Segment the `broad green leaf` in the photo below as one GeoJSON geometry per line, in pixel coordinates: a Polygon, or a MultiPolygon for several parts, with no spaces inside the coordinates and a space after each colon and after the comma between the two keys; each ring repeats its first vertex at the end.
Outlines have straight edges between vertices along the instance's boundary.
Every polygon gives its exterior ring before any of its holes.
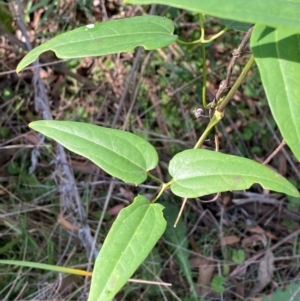
{"type": "Polygon", "coordinates": [[[229,19],[224,19],[220,18],[220,22],[226,26],[232,29],[234,29],[240,31],[247,32],[250,28],[252,26],[251,24],[237,21],[227,20],[229,19]]]}
{"type": "Polygon", "coordinates": [[[61,273],[65,273],[77,275],[86,276],[91,276],[91,272],[86,271],[77,269],[64,267],[47,264],[42,263],[25,261],[13,260],[0,260],[0,264],[5,264],[33,268],[39,269],[48,270],[61,273]]]}
{"type": "Polygon", "coordinates": [[[192,198],[230,190],[242,190],[247,189],[255,183],[261,184],[264,188],[294,196],[299,197],[299,193],[295,187],[287,180],[283,177],[270,169],[254,161],[244,158],[201,149],[192,149],[181,152],[174,156],[170,162],[169,168],[169,172],[173,177],[173,181],[171,185],[172,192],[178,196],[192,198]]]}
{"type": "Polygon", "coordinates": [[[145,140],[131,133],[119,130],[106,128],[90,124],[78,122],[66,121],[41,121],[30,122],[29,126],[33,129],[53,139],[72,151],[89,159],[111,175],[116,177],[128,183],[133,183],[137,185],[143,182],[147,177],[147,171],[152,169],[158,164],[158,156],[154,147],[145,140]]]}
{"type": "Polygon", "coordinates": [[[291,301],[295,301],[300,300],[300,293],[299,286],[299,282],[297,283],[290,283],[284,290],[282,289],[277,289],[273,294],[272,292],[272,296],[266,296],[261,300],[264,301],[284,301],[282,300],[291,301]]]}
{"type": "Polygon", "coordinates": [[[200,12],[217,17],[248,23],[258,23],[273,27],[280,27],[292,30],[295,32],[300,32],[299,12],[300,10],[300,1],[298,0],[291,1],[291,0],[232,0],[228,1],[220,0],[208,0],[210,1],[200,0],[126,0],[123,2],[130,4],[150,4],[154,3],[167,5],[188,10],[200,12]]]}
{"type": "MultiPolygon", "coordinates": [[[[285,30],[269,28],[261,25],[256,25],[252,34],[251,41],[251,47],[257,64],[259,69],[262,81],[268,100],[273,116],[285,141],[291,149],[296,158],[300,161],[300,86],[299,82],[300,78],[300,35],[285,30]]],[[[299,21],[300,19],[300,10],[299,12],[299,21]]]]}
{"type": "Polygon", "coordinates": [[[18,65],[16,71],[19,72],[28,65],[36,60],[41,53],[49,50],[54,51],[57,57],[65,59],[70,58],[76,58],[90,56],[98,56],[116,53],[131,51],[138,46],[143,46],[146,50],[151,50],[167,46],[177,40],[177,36],[173,35],[174,27],[172,21],[166,18],[157,16],[142,16],[109,21],[86,25],[57,36],[35,48],[24,57],[18,65]]]}
{"type": "Polygon", "coordinates": [[[110,301],[123,286],[132,275],[141,263],[143,262],[165,230],[166,222],[163,217],[163,206],[160,204],[151,204],[148,199],[143,196],[137,196],[132,204],[121,211],[109,232],[107,236],[96,260],[93,272],[91,287],[88,301],[110,301]]]}
{"type": "Polygon", "coordinates": [[[166,246],[169,248],[179,265],[180,269],[179,269],[183,274],[190,286],[190,291],[195,298],[197,295],[195,288],[190,266],[189,259],[188,247],[187,230],[185,225],[183,221],[181,220],[178,221],[176,228],[174,228],[174,224],[179,211],[179,208],[168,202],[163,204],[165,208],[164,213],[165,219],[168,221],[165,233],[163,235],[166,240],[172,244],[166,246]]]}

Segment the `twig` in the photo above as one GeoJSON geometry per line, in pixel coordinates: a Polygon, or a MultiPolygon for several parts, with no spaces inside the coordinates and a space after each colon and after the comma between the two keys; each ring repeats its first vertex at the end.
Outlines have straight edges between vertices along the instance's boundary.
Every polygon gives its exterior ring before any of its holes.
{"type": "MultiPolygon", "coordinates": [[[[124,105],[127,94],[131,83],[138,66],[143,49],[142,47],[139,47],[137,51],[134,59],[132,68],[126,82],[125,87],[120,100],[117,111],[116,111],[111,127],[114,128],[118,120],[124,105]]],[[[152,4],[149,15],[154,14],[156,6],[157,5],[153,5],[152,4]]]]}
{"type": "Polygon", "coordinates": [[[221,81],[220,85],[215,97],[215,101],[217,101],[221,96],[226,89],[228,89],[233,69],[238,59],[241,55],[247,44],[252,32],[253,28],[252,26],[247,32],[243,38],[242,41],[239,46],[238,49],[234,50],[232,56],[231,60],[227,69],[227,72],[225,80],[221,81]]]}
{"type": "MultiPolygon", "coordinates": [[[[73,78],[87,87],[91,89],[95,89],[98,87],[93,83],[89,79],[84,77],[69,70],[64,63],[71,59],[61,60],[58,61],[50,58],[48,54],[41,54],[39,61],[43,63],[37,65],[40,67],[49,66],[53,66],[54,71],[64,74],[73,78]]],[[[16,45],[25,50],[29,50],[32,48],[31,44],[25,43],[21,41],[13,35],[7,32],[5,28],[0,24],[0,36],[4,36],[7,39],[14,45],[16,45]],[[30,46],[31,48],[27,48],[30,46]]],[[[0,72],[0,76],[15,73],[15,70],[10,70],[8,71],[0,72]]],[[[26,41],[29,41],[27,33],[25,28],[23,24],[24,28],[21,30],[25,30],[25,34],[27,35],[26,41]]],[[[23,71],[33,69],[29,66],[25,68],[24,67],[23,71]]],[[[22,26],[19,23],[18,26],[22,26]]]]}
{"type": "MultiPolygon", "coordinates": [[[[231,278],[242,272],[251,264],[256,261],[264,255],[266,250],[260,252],[254,256],[250,258],[244,263],[238,266],[228,277],[231,278]]],[[[296,236],[300,234],[300,229],[298,229],[298,230],[289,235],[268,249],[271,251],[276,250],[278,247],[292,239],[296,236]]]]}
{"type": "Polygon", "coordinates": [[[126,115],[123,125],[122,129],[125,130],[128,126],[128,122],[137,99],[138,93],[143,80],[143,74],[145,70],[146,66],[148,66],[148,64],[153,52],[149,52],[146,57],[143,61],[143,63],[141,67],[141,70],[139,74],[139,79],[137,83],[134,88],[134,90],[132,94],[130,106],[126,115]]]}
{"type": "Polygon", "coordinates": [[[125,87],[120,100],[119,103],[118,108],[115,114],[111,127],[114,128],[120,115],[123,108],[128,91],[133,78],[135,71],[136,73],[137,68],[143,49],[142,47],[139,47],[137,51],[134,59],[132,68],[126,82],[125,87]]]}
{"type": "MultiPolygon", "coordinates": [[[[232,97],[233,97],[237,90],[245,79],[252,66],[254,63],[254,57],[252,54],[251,56],[238,77],[227,94],[224,97],[221,101],[219,105],[217,110],[220,112],[223,112],[225,108],[230,101],[232,97]]],[[[215,105],[215,101],[212,106],[212,110],[213,109],[215,105]]]]}
{"type": "MultiPolygon", "coordinates": [[[[258,105],[256,105],[256,107],[259,111],[262,116],[263,116],[267,126],[268,126],[268,128],[272,134],[277,143],[280,144],[281,142],[280,138],[278,136],[271,125],[267,118],[264,115],[263,112],[262,108],[258,105]]],[[[300,173],[297,167],[293,161],[291,157],[288,153],[285,148],[281,148],[282,152],[292,168],[295,174],[297,175],[298,179],[300,179],[300,173]]]]}
{"type": "Polygon", "coordinates": [[[105,1],[103,0],[100,1],[102,13],[102,19],[103,21],[107,21],[108,20],[108,16],[105,5],[105,1]]]}
{"type": "MultiPolygon", "coordinates": [[[[101,216],[99,220],[95,234],[95,238],[91,247],[91,251],[88,262],[87,271],[90,271],[92,265],[92,261],[94,257],[93,254],[93,253],[97,248],[96,244],[98,235],[99,235],[102,223],[104,219],[109,202],[111,198],[112,193],[115,185],[114,186],[114,184],[113,178],[110,183],[109,187],[105,200],[101,216]]],[[[88,289],[89,277],[85,277],[85,281],[84,285],[83,294],[87,294],[88,293],[88,289]]]]}
{"type": "MultiPolygon", "coordinates": [[[[89,227],[87,224],[85,214],[76,186],[75,180],[68,163],[64,149],[58,142],[56,146],[57,158],[55,161],[55,171],[54,175],[59,186],[60,190],[61,210],[63,212],[67,210],[71,210],[77,215],[76,219],[79,223],[81,227],[78,233],[78,236],[86,250],[88,255],[90,254],[93,241],[89,227]]],[[[34,74],[32,82],[34,89],[34,102],[36,111],[41,113],[44,119],[51,120],[52,116],[50,109],[48,97],[46,91],[45,86],[39,75],[40,73],[40,69],[38,59],[34,64],[34,74]]],[[[21,4],[19,0],[13,1],[14,7],[14,14],[15,14],[17,23],[24,37],[25,37],[27,50],[31,51],[32,47],[22,18],[21,4]]],[[[38,158],[32,158],[33,163],[38,158]]],[[[95,259],[97,252],[93,254],[95,259]]]]}
{"type": "Polygon", "coordinates": [[[272,153],[263,163],[263,165],[264,165],[268,164],[271,160],[286,144],[284,140],[282,140],[282,142],[280,144],[272,153]]]}

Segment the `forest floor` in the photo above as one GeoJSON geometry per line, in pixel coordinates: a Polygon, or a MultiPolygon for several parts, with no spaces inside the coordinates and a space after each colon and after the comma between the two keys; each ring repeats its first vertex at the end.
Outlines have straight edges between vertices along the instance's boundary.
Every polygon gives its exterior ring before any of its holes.
{"type": "MultiPolygon", "coordinates": [[[[94,257],[120,210],[131,202],[138,192],[153,198],[157,193],[157,187],[151,179],[136,187],[112,178],[90,161],[55,145],[53,141],[43,138],[27,126],[32,121],[47,118],[47,111],[54,119],[87,122],[102,126],[130,131],[148,140],[159,152],[159,164],[153,173],[165,181],[170,179],[167,168],[170,160],[176,153],[194,146],[208,123],[208,118],[196,118],[192,111],[202,106],[202,71],[201,46],[187,47],[174,43],[163,49],[149,51],[139,48],[132,52],[92,58],[61,60],[49,51],[39,57],[39,69],[30,66],[18,74],[14,70],[28,50],[59,34],[86,24],[149,13],[150,7],[125,5],[120,1],[91,1],[19,0],[10,2],[0,1],[0,92],[0,258],[44,263],[91,270],[94,257]],[[48,111],[39,106],[38,98],[47,99],[48,111]],[[92,239],[97,232],[96,243],[92,239]]],[[[250,190],[229,192],[188,200],[181,219],[181,232],[173,237],[163,237],[132,278],[173,283],[171,287],[152,286],[141,283],[128,283],[117,296],[115,300],[192,300],[191,291],[196,290],[200,300],[246,300],[259,301],[276,290],[300,279],[300,213],[300,200],[266,190],[255,184],[250,190]],[[184,263],[188,263],[188,268],[183,269],[184,263]]],[[[218,127],[219,148],[221,152],[245,157],[263,163],[281,144],[282,138],[269,109],[257,68],[253,67],[241,89],[235,94],[218,127]]],[[[0,265],[0,300],[86,300],[90,282],[90,278],[10,265],[0,265]]],[[[212,101],[226,73],[233,52],[240,44],[245,32],[230,30],[207,46],[207,100],[212,101]]],[[[200,36],[197,15],[156,5],[154,13],[173,19],[176,26],[176,32],[182,40],[195,40],[200,36]]],[[[291,181],[299,188],[300,178],[300,167],[287,146],[283,146],[266,165],[291,181]]],[[[224,27],[217,19],[205,17],[206,36],[212,36],[224,27]]],[[[250,54],[248,47],[235,65],[232,76],[232,83],[237,78],[250,54]]],[[[168,192],[161,200],[180,208],[182,200],[168,192]]],[[[211,135],[203,146],[208,149],[215,149],[214,139],[211,135]]]]}

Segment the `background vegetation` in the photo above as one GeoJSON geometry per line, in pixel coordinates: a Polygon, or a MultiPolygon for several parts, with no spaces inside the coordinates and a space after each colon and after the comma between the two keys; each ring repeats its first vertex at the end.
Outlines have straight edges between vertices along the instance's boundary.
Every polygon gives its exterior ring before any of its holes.
{"type": "MultiPolygon", "coordinates": [[[[30,67],[20,74],[15,73],[16,66],[31,45],[35,46],[58,34],[82,25],[99,21],[153,12],[174,19],[181,40],[193,40],[199,38],[198,15],[160,6],[127,7],[120,1],[46,1],[0,1],[1,34],[0,49],[1,60],[0,145],[0,197],[1,223],[0,258],[33,261],[84,269],[91,268],[92,259],[86,251],[89,247],[83,244],[83,236],[90,234],[97,237],[96,249],[100,246],[119,210],[131,202],[137,192],[136,188],[111,178],[89,161],[66,151],[67,158],[65,162],[50,140],[44,140],[46,147],[36,148],[41,142],[37,134],[28,128],[28,123],[42,118],[36,105],[38,83],[30,67]],[[65,198],[73,198],[72,190],[79,191],[72,208],[64,206],[65,198]],[[70,182],[64,164],[69,167],[76,182],[70,182]],[[86,232],[78,232],[79,226],[86,222],[86,232]]],[[[212,201],[214,196],[189,200],[181,221],[176,230],[168,228],[163,238],[134,276],[139,279],[169,282],[173,284],[171,288],[165,288],[130,282],[117,297],[118,300],[189,300],[190,292],[195,289],[206,300],[241,300],[271,293],[277,288],[299,280],[299,199],[270,193],[257,186],[246,192],[225,193],[212,201]]],[[[42,55],[40,61],[43,67],[38,75],[48,96],[52,116],[59,120],[85,121],[104,126],[128,130],[145,138],[155,146],[161,156],[159,167],[154,171],[161,179],[168,180],[167,164],[174,154],[194,145],[208,122],[206,117],[196,118],[192,111],[201,106],[202,62],[200,46],[187,47],[173,44],[167,48],[150,53],[138,48],[135,52],[96,58],[89,58],[60,62],[50,52],[42,55]]],[[[280,144],[282,139],[268,108],[261,84],[258,71],[254,68],[243,87],[235,95],[219,127],[220,150],[264,162],[280,144]]],[[[3,300],[66,299],[85,298],[89,285],[89,279],[33,269],[0,266],[0,295],[3,300]]],[[[225,76],[232,53],[239,45],[245,33],[237,31],[229,31],[207,47],[208,95],[211,101],[225,76]]],[[[300,173],[299,165],[287,148],[282,148],[268,165],[290,180],[299,188],[300,173]]],[[[163,200],[168,208],[167,218],[174,221],[182,200],[168,194],[163,200]]],[[[224,27],[220,20],[206,17],[206,37],[212,36],[224,27]]],[[[248,47],[234,68],[232,82],[238,76],[250,54],[248,47]]],[[[143,193],[151,198],[156,192],[151,182],[142,185],[143,193]]],[[[209,149],[214,148],[211,136],[204,146],[209,149]]]]}

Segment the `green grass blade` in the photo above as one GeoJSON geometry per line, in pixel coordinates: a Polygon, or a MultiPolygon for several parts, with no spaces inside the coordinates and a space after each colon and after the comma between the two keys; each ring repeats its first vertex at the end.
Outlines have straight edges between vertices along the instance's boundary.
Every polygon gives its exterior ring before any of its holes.
{"type": "Polygon", "coordinates": [[[0,260],[0,264],[5,264],[10,265],[21,266],[31,268],[54,271],[55,272],[65,273],[77,275],[86,276],[91,276],[91,272],[70,268],[65,267],[57,266],[41,263],[24,261],[12,260],[0,260]]]}

